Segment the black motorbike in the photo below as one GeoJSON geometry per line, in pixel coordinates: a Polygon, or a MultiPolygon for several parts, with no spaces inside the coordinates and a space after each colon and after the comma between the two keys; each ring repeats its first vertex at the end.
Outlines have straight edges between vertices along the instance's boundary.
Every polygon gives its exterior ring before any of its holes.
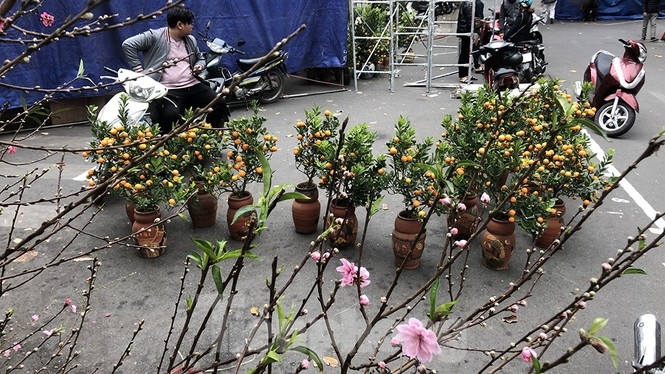
{"type": "Polygon", "coordinates": [[[523,61],[523,57],[515,44],[505,41],[500,40],[493,41],[480,47],[479,55],[481,64],[484,64],[484,78],[490,88],[496,90],[502,91],[508,89],[518,88],[520,81],[518,71],[523,61]]]}
{"type": "Polygon", "coordinates": [[[547,63],[545,59],[544,48],[542,35],[538,30],[538,25],[544,22],[542,17],[534,13],[531,25],[530,33],[531,39],[517,43],[516,45],[523,58],[522,63],[517,69],[521,83],[530,83],[545,73],[547,63]]]}
{"type": "MultiPolygon", "coordinates": [[[[285,62],[288,55],[284,50],[278,50],[272,54],[255,70],[237,84],[227,97],[227,102],[234,99],[242,101],[256,99],[263,103],[271,103],[279,99],[283,93],[287,73],[285,62]]],[[[261,57],[236,59],[238,70],[232,73],[222,63],[223,56],[229,54],[239,54],[244,55],[245,53],[221,39],[208,37],[209,23],[206,27],[206,33],[201,35],[210,51],[204,52],[206,66],[199,76],[205,83],[209,84],[212,89],[219,93],[230,86],[233,78],[249,70],[263,58],[261,57]]],[[[242,46],[245,42],[239,42],[238,47],[242,46]]]]}
{"type": "MultiPolygon", "coordinates": [[[[457,6],[457,3],[449,1],[441,1],[435,3],[435,7],[434,12],[435,16],[450,14],[454,11],[457,6]]],[[[412,8],[416,13],[418,15],[425,15],[429,7],[430,1],[414,1],[410,3],[412,8]]]]}

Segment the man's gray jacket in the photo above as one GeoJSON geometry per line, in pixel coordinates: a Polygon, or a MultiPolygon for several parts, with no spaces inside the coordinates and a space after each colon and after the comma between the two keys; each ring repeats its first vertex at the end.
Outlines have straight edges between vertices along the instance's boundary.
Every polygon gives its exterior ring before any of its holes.
{"type": "MultiPolygon", "coordinates": [[[[162,73],[161,69],[166,61],[170,48],[168,41],[168,27],[152,29],[129,38],[122,43],[122,48],[126,59],[130,67],[135,71],[141,71],[157,81],[161,79],[162,73]],[[143,64],[139,58],[139,52],[143,53],[143,64]]],[[[184,40],[187,52],[189,53],[189,61],[190,67],[197,65],[205,66],[203,56],[199,49],[195,39],[191,34],[184,40]]]]}

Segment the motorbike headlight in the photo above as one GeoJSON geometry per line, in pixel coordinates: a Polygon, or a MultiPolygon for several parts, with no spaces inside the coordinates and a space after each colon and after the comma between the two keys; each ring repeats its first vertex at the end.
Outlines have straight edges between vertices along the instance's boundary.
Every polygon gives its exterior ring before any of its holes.
{"type": "Polygon", "coordinates": [[[135,100],[144,102],[148,100],[152,94],[154,88],[150,87],[143,87],[136,81],[126,83],[129,85],[127,92],[135,100]]]}

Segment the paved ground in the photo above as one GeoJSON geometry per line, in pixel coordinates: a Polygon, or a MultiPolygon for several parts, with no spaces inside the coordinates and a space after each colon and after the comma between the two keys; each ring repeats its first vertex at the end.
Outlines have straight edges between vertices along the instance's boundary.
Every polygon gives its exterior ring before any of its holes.
{"type": "MultiPolygon", "coordinates": [[[[224,218],[226,203],[220,203],[217,225],[210,229],[193,230],[186,221],[175,219],[168,224],[169,245],[166,254],[152,261],[140,258],[131,249],[119,245],[98,254],[102,263],[82,340],[78,373],[109,372],[140,320],[146,321],[130,356],[118,373],[152,373],[161,354],[161,345],[168,328],[183,269],[184,257],[194,249],[190,237],[219,241],[228,237],[224,218]]],[[[334,87],[315,86],[300,80],[291,80],[288,93],[296,96],[262,108],[269,129],[280,137],[280,150],[272,159],[276,183],[296,183],[302,179],[293,166],[291,150],[295,141],[293,125],[304,118],[304,110],[318,105],[342,117],[349,117],[352,124],[366,122],[378,133],[380,146],[392,136],[392,127],[400,114],[408,117],[416,127],[420,137],[439,135],[442,115],[456,112],[458,101],[450,98],[449,89],[404,88],[403,83],[424,78],[422,68],[403,68],[392,93],[388,92],[388,80],[385,76],[359,82],[358,90],[319,94],[334,87]]],[[[645,224],[647,217],[636,195],[621,190],[555,260],[526,308],[521,309],[518,324],[495,324],[461,337],[461,343],[473,348],[503,347],[521,332],[536,325],[559,305],[566,303],[599,272],[601,262],[612,256],[636,226],[645,224]]],[[[632,353],[632,323],[638,315],[649,311],[665,319],[662,299],[665,295],[660,283],[663,278],[663,256],[655,253],[642,265],[649,273],[648,277],[628,277],[599,296],[570,327],[571,333],[557,348],[562,349],[576,341],[576,329],[589,326],[595,317],[610,318],[604,331],[618,346],[620,372],[629,372],[632,353]]],[[[313,235],[298,235],[293,232],[289,205],[283,204],[276,209],[255,251],[262,259],[251,264],[244,276],[231,318],[231,335],[235,340],[221,347],[225,355],[233,355],[255,322],[249,310],[264,303],[266,291],[263,283],[274,255],[289,271],[305,254],[313,235]]],[[[547,47],[548,73],[566,80],[565,86],[580,78],[590,55],[601,48],[617,53],[623,52],[617,38],[638,38],[641,24],[634,21],[613,23],[559,23],[547,27],[543,32],[547,47]]],[[[16,316],[26,322],[32,314],[48,315],[59,309],[60,303],[68,297],[80,304],[87,276],[84,263],[75,262],[43,273],[20,293],[6,295],[0,301],[1,309],[16,308],[16,316]]],[[[664,43],[649,43],[648,81],[639,99],[642,107],[636,127],[625,137],[610,143],[596,138],[601,148],[617,148],[616,166],[621,169],[628,165],[649,138],[663,127],[661,111],[665,102],[659,86],[664,80],[662,61],[664,43]]],[[[380,212],[371,222],[363,262],[371,273],[372,283],[366,290],[371,300],[377,304],[394,272],[390,241],[393,219],[399,210],[399,198],[388,196],[385,201],[388,209],[380,212]]],[[[455,310],[462,316],[490,296],[498,294],[517,276],[526,254],[516,250],[511,269],[503,272],[493,272],[481,266],[478,252],[471,253],[464,297],[455,310]]],[[[441,217],[428,231],[427,247],[421,268],[407,273],[396,291],[396,297],[408,293],[432,272],[441,247],[445,228],[441,217]]],[[[355,308],[344,307],[344,302],[354,301],[350,292],[340,292],[332,318],[342,352],[347,352],[363,324],[355,308]]],[[[125,217],[122,202],[111,199],[85,230],[113,238],[128,235],[130,227],[125,217]]],[[[662,159],[650,161],[630,180],[648,204],[663,210],[660,186],[663,182],[662,159]]],[[[483,354],[445,349],[430,366],[442,374],[476,372],[485,363],[483,354]]],[[[34,145],[78,147],[87,144],[90,134],[85,125],[44,130],[30,140],[34,145]]],[[[0,218],[0,238],[7,243],[33,229],[46,217],[52,216],[56,206],[47,208],[22,207],[18,230],[9,233],[11,216],[5,212],[0,218]]],[[[612,371],[609,357],[586,350],[556,373],[597,373],[612,371]]],[[[72,179],[89,168],[80,157],[72,156],[64,160],[62,189],[66,191],[77,190],[81,183],[72,179]]],[[[320,326],[301,338],[321,355],[333,356],[324,329],[320,326]]],[[[75,247],[81,252],[104,243],[99,237],[87,236],[77,240],[75,247]]],[[[56,251],[68,242],[68,234],[49,238],[49,244],[37,252],[56,251]]],[[[303,279],[293,285],[289,301],[297,301],[306,291],[310,281],[303,279]]],[[[211,338],[221,317],[215,315],[204,338],[211,338]]],[[[192,294],[197,272],[191,271],[185,295],[192,294]]],[[[207,287],[200,302],[207,304],[213,300],[214,290],[207,287]]],[[[456,59],[453,50],[438,55],[443,60],[456,59]]],[[[527,372],[524,365],[516,365],[506,372],[527,372]]],[[[286,364],[278,372],[294,372],[294,366],[286,364]]],[[[342,254],[353,261],[357,251],[350,250],[342,254]]],[[[49,159],[37,166],[52,167],[55,161],[49,159]]],[[[56,177],[52,171],[45,177],[55,185],[56,177]]],[[[40,253],[28,262],[36,262],[47,254],[40,253]]],[[[520,234],[518,241],[526,244],[529,238],[520,234]]],[[[235,109],[233,116],[244,115],[243,109],[235,109]]],[[[453,74],[448,79],[450,84],[456,82],[453,74]]],[[[1,166],[0,174],[10,173],[1,166]]],[[[370,341],[375,342],[378,336],[372,334],[370,341]]],[[[233,249],[241,244],[231,241],[233,249]]],[[[46,197],[45,191],[33,191],[46,197]]],[[[336,276],[330,273],[327,282],[336,276]]]]}

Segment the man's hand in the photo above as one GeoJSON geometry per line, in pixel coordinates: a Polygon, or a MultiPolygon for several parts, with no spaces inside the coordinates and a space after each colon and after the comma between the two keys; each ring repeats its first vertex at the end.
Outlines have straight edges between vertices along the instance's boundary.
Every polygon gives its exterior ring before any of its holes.
{"type": "Polygon", "coordinates": [[[203,70],[203,66],[202,66],[198,64],[196,64],[192,69],[193,73],[197,74],[198,73],[202,71],[203,70]]]}

